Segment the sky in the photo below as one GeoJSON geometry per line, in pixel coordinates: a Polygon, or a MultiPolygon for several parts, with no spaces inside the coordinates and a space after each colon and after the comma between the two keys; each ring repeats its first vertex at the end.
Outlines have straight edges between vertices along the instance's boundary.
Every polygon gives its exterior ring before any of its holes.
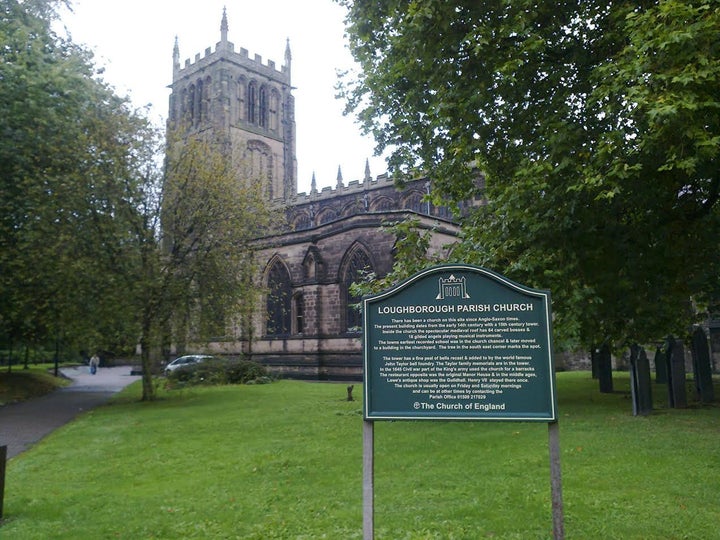
{"type": "Polygon", "coordinates": [[[373,157],[374,142],[371,136],[362,136],[353,116],[343,116],[344,101],[335,98],[336,70],[346,70],[355,66],[344,38],[344,9],[331,0],[202,0],[73,0],[72,13],[63,12],[61,22],[75,42],[84,45],[95,53],[95,65],[106,68],[102,76],[121,95],[127,95],[138,108],[151,103],[150,118],[163,127],[168,113],[169,86],[172,81],[172,54],[174,42],[178,38],[181,66],[188,58],[193,62],[196,54],[204,56],[206,47],[214,48],[220,40],[220,24],[224,7],[227,11],[229,31],[228,38],[238,52],[241,47],[247,49],[251,58],[258,53],[265,64],[272,59],[278,68],[283,65],[286,42],[289,38],[292,57],[292,83],[295,89],[298,191],[309,192],[312,175],[316,176],[317,187],[335,186],[339,165],[345,182],[364,179],[365,159],[370,159],[371,176],[376,177],[386,171],[384,158],[373,157]]]}

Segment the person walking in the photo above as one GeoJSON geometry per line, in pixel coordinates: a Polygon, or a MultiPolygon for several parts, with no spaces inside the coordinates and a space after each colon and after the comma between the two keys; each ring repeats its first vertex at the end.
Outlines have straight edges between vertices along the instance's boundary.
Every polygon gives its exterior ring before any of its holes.
{"type": "Polygon", "coordinates": [[[96,374],[98,366],[99,366],[100,360],[97,354],[97,353],[91,357],[89,362],[90,372],[92,375],[96,374]]]}

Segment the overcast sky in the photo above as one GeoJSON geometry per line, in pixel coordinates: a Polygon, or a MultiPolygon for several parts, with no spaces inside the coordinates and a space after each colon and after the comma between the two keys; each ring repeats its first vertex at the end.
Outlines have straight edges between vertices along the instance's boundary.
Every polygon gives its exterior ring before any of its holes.
{"type": "Polygon", "coordinates": [[[331,0],[265,0],[259,1],[199,0],[73,0],[73,14],[63,15],[62,20],[75,42],[83,44],[95,52],[97,65],[105,67],[104,78],[122,95],[128,95],[137,106],[152,104],[151,118],[163,126],[168,110],[169,85],[172,81],[172,53],[175,37],[179,40],[181,66],[189,58],[192,62],[198,52],[202,57],[207,46],[213,49],[219,40],[223,6],[227,9],[229,30],[228,37],[238,51],[242,47],[249,51],[249,56],[261,55],[264,64],[273,59],[279,68],[284,62],[286,39],[290,40],[292,59],[292,83],[295,88],[298,177],[299,191],[309,191],[312,174],[316,175],[318,188],[336,185],[337,169],[341,166],[345,184],[352,180],[363,180],[366,157],[370,159],[371,174],[375,177],[386,170],[384,159],[373,157],[374,142],[371,137],[362,137],[353,117],[342,115],[344,103],[335,98],[336,70],[351,68],[352,59],[344,40],[344,9],[331,0]]]}

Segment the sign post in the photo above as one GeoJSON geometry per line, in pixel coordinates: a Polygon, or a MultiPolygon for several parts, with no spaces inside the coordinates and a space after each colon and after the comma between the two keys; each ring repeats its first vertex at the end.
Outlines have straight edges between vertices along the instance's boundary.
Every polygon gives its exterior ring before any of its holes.
{"type": "Polygon", "coordinates": [[[373,461],[372,423],[377,420],[467,420],[547,422],[549,426],[553,519],[555,538],[562,538],[562,508],[556,399],[549,292],[525,287],[487,269],[463,264],[440,265],[423,271],[387,291],[363,299],[364,357],[364,483],[364,509],[371,512],[364,520],[364,539],[373,539],[372,469],[373,461]]]}

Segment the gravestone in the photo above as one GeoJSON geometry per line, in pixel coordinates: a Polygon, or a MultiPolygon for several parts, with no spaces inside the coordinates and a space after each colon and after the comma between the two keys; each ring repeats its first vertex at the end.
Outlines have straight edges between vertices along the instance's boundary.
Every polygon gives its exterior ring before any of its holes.
{"type": "Polygon", "coordinates": [[[714,399],[714,394],[710,356],[707,338],[704,331],[701,327],[696,327],[692,335],[692,355],[695,386],[698,399],[703,403],[711,403],[714,399]]]}
{"type": "Polygon", "coordinates": [[[596,351],[597,359],[597,365],[600,393],[613,393],[612,363],[610,346],[606,343],[601,346],[599,350],[596,351]]]}
{"type": "Polygon", "coordinates": [[[662,346],[658,346],[654,357],[655,371],[655,382],[658,384],[665,384],[668,382],[667,361],[665,354],[663,350],[662,346]]]}
{"type": "Polygon", "coordinates": [[[652,403],[651,380],[649,361],[643,348],[635,344],[630,348],[630,366],[631,388],[633,403],[633,415],[648,415],[653,409],[652,403]]]}
{"type": "Polygon", "coordinates": [[[666,355],[668,379],[668,394],[669,406],[672,408],[687,408],[686,381],[686,375],[684,353],[684,347],[682,341],[670,336],[667,338],[666,355]]]}

